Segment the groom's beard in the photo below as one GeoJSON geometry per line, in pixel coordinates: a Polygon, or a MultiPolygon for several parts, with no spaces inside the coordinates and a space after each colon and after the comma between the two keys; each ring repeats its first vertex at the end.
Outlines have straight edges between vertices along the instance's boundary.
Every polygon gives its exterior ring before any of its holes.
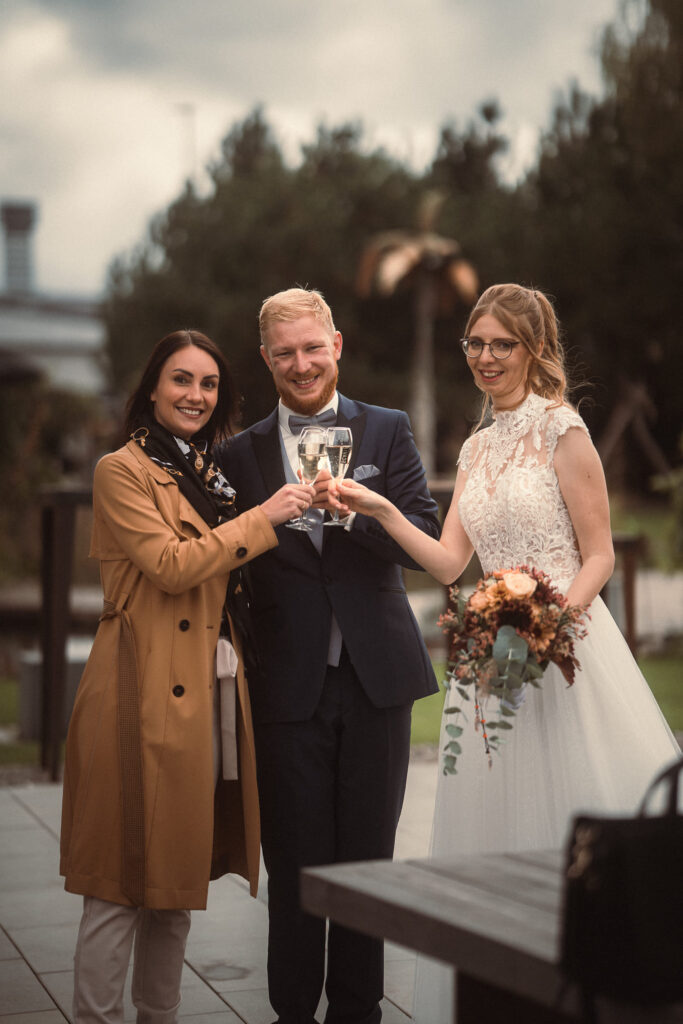
{"type": "Polygon", "coordinates": [[[308,400],[305,396],[300,396],[288,388],[277,388],[278,393],[284,404],[295,413],[306,416],[316,415],[332,398],[336,390],[339,372],[337,364],[333,375],[324,385],[323,390],[308,400]]]}

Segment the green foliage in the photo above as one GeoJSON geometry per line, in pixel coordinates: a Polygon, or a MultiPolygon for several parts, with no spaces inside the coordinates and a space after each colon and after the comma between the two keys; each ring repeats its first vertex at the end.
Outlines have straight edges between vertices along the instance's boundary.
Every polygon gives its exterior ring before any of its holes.
{"type": "Polygon", "coordinates": [[[678,553],[681,549],[678,544],[683,543],[683,512],[676,503],[681,501],[678,481],[681,473],[680,467],[667,476],[665,486],[661,487],[663,498],[612,495],[610,500],[611,522],[613,532],[644,537],[644,543],[639,555],[639,565],[669,573],[681,565],[678,553]],[[668,495],[671,503],[667,505],[664,500],[668,495]]]}
{"type": "Polygon", "coordinates": [[[259,110],[229,132],[222,146],[222,159],[210,168],[215,190],[203,200],[190,188],[153,223],[147,242],[127,260],[117,260],[111,267],[106,315],[111,363],[117,386],[126,391],[157,338],[179,326],[197,326],[214,338],[227,353],[245,396],[245,418],[249,423],[272,409],[274,394],[259,353],[257,314],[264,296],[294,284],[310,284],[323,290],[347,339],[342,371],[345,388],[359,397],[378,400],[378,389],[389,404],[402,404],[406,393],[404,352],[396,349],[395,339],[405,313],[401,302],[380,317],[375,307],[354,298],[352,286],[355,267],[368,234],[395,226],[396,220],[409,220],[415,202],[416,184],[410,172],[380,150],[363,153],[361,128],[350,124],[335,129],[319,128],[316,141],[304,147],[299,167],[287,168],[259,110]]]}
{"type": "Polygon", "coordinates": [[[639,664],[672,730],[683,733],[683,687],[681,683],[683,672],[683,658],[679,656],[653,656],[640,659],[639,664]]]}
{"type": "Polygon", "coordinates": [[[39,382],[4,385],[0,405],[0,434],[4,441],[0,449],[0,475],[3,481],[3,500],[0,504],[0,581],[35,575],[38,571],[40,552],[40,489],[61,480],[81,465],[84,456],[83,447],[95,444],[104,429],[99,408],[92,399],[51,389],[39,382]]]}
{"type": "Polygon", "coordinates": [[[18,720],[18,685],[16,680],[6,677],[0,677],[0,726],[6,726],[15,724],[18,720]]]}
{"type": "MultiPolygon", "coordinates": [[[[601,53],[605,88],[597,100],[573,85],[556,106],[533,169],[515,188],[501,182],[497,165],[507,146],[496,100],[487,100],[466,124],[443,124],[432,163],[416,173],[381,149],[369,147],[359,124],[320,126],[294,166],[288,165],[260,108],[230,129],[210,173],[213,189],[201,197],[189,186],[154,222],[137,250],[111,264],[106,309],[110,357],[116,387],[125,394],[156,339],[178,326],[197,326],[213,336],[229,357],[245,397],[244,422],[252,422],[272,408],[273,391],[258,351],[257,313],[264,296],[296,283],[319,287],[327,296],[345,340],[340,387],[359,398],[405,408],[409,392],[413,329],[411,279],[390,298],[358,298],[353,291],[359,260],[367,240],[385,230],[413,230],[420,197],[432,189],[446,195],[436,231],[460,242],[464,256],[477,268],[482,288],[495,281],[516,280],[541,287],[555,298],[565,331],[571,369],[594,386],[582,410],[597,441],[631,381],[642,381],[650,404],[648,429],[666,458],[673,462],[680,420],[677,325],[671,298],[683,291],[680,226],[683,204],[682,14],[679,0],[625,0],[618,19],[604,31],[601,53]]],[[[479,400],[457,346],[468,310],[445,302],[437,315],[434,332],[439,471],[452,474],[459,448],[476,416],[479,400]]],[[[611,477],[644,494],[653,471],[650,457],[627,433],[627,456],[611,477]]]]}
{"type": "MultiPolygon", "coordinates": [[[[590,377],[603,381],[614,389],[608,399],[603,391],[595,393],[595,407],[587,410],[590,423],[599,435],[619,390],[632,381],[643,381],[654,408],[650,428],[663,451],[672,458],[680,423],[678,376],[670,370],[678,363],[680,343],[671,299],[683,290],[680,225],[683,208],[683,111],[681,89],[683,34],[680,4],[673,0],[653,0],[644,7],[629,0],[622,6],[620,18],[605,30],[601,52],[606,91],[603,98],[594,101],[575,86],[555,110],[552,126],[543,136],[538,163],[521,188],[533,228],[527,235],[526,272],[530,280],[554,294],[571,346],[590,377]]],[[[653,470],[638,445],[632,445],[624,469],[624,483],[641,491],[653,470]]]]}
{"type": "MultiPolygon", "coordinates": [[[[664,535],[671,564],[678,568],[683,567],[683,462],[679,464],[670,474],[657,476],[653,482],[653,488],[657,491],[670,495],[672,509],[670,527],[664,535]]],[[[679,451],[683,457],[683,433],[679,440],[679,451]]]]}

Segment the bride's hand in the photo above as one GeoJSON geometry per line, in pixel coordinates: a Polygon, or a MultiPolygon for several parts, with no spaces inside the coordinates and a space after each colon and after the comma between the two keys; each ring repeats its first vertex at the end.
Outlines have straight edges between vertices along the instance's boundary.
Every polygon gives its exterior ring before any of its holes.
{"type": "Polygon", "coordinates": [[[343,480],[337,484],[337,492],[341,501],[352,511],[376,517],[384,511],[389,510],[392,506],[388,499],[373,491],[357,481],[351,480],[343,480]]]}

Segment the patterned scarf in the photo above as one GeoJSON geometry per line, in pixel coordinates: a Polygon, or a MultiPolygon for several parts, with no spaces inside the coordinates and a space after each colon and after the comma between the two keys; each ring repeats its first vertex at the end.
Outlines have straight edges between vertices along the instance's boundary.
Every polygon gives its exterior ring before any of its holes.
{"type": "Polygon", "coordinates": [[[160,425],[155,419],[148,417],[130,436],[145,452],[149,458],[175,479],[181,492],[209,526],[214,527],[232,518],[237,514],[235,504],[236,494],[210,456],[206,440],[195,443],[176,437],[160,425]]]}

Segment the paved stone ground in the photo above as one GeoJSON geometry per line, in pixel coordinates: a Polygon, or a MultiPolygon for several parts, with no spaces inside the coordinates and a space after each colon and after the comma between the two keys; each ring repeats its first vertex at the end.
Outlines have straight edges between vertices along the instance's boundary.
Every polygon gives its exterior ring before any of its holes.
{"type": "MultiPolygon", "coordinates": [[[[58,876],[58,852],[61,785],[48,782],[36,769],[20,768],[0,775],[0,1024],[61,1024],[71,1020],[72,960],[81,908],[80,898],[64,892],[62,879],[58,876]]],[[[270,1024],[273,1018],[266,991],[266,962],[267,914],[262,888],[259,899],[251,899],[242,880],[229,876],[211,884],[208,909],[194,914],[183,979],[181,1016],[189,1024],[270,1024]]],[[[405,804],[398,835],[396,856],[402,859],[427,855],[437,775],[436,753],[428,748],[418,751],[411,762],[405,804]]],[[[385,954],[386,970],[383,1023],[404,1024],[409,1020],[413,989],[414,953],[388,943],[385,954]]],[[[128,997],[126,1004],[126,1020],[135,1020],[135,1011],[128,997]]]]}

